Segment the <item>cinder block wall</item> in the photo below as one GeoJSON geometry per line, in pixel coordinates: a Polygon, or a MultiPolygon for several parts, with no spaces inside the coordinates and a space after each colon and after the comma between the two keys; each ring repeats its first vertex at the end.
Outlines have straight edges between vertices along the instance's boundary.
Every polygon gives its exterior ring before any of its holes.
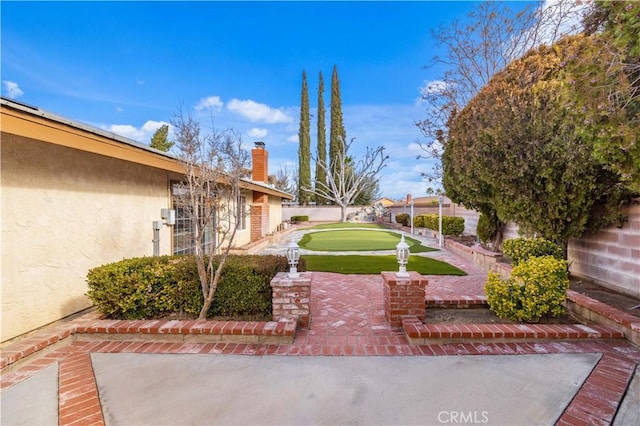
{"type": "Polygon", "coordinates": [[[568,247],[568,259],[571,263],[571,270],[573,275],[585,278],[604,285],[615,290],[640,298],[640,200],[636,200],[635,204],[628,209],[629,220],[620,228],[612,226],[590,235],[585,235],[579,239],[570,240],[568,247]]]}

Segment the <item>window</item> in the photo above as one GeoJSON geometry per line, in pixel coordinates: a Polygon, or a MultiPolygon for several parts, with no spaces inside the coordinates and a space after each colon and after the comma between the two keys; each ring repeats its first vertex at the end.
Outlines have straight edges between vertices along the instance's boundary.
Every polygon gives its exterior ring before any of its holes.
{"type": "MultiPolygon", "coordinates": [[[[171,192],[173,207],[176,212],[176,222],[173,228],[173,254],[191,254],[195,253],[195,220],[190,213],[192,208],[187,203],[187,190],[180,182],[174,182],[171,186],[171,192]]],[[[214,249],[215,244],[213,228],[214,230],[215,214],[206,226],[204,234],[204,248],[206,253],[211,253],[214,249]]]]}
{"type": "Polygon", "coordinates": [[[246,208],[246,196],[239,196],[237,203],[237,216],[236,220],[239,220],[238,230],[245,230],[246,228],[247,209],[246,208]]]}

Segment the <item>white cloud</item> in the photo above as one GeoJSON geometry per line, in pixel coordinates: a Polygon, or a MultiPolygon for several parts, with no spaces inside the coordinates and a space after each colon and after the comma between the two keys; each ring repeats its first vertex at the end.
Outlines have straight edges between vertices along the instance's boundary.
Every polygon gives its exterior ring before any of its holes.
{"type": "Polygon", "coordinates": [[[196,110],[201,110],[205,109],[210,108],[216,111],[220,111],[224,104],[221,100],[219,96],[209,96],[201,99],[195,107],[196,110]]]}
{"type": "Polygon", "coordinates": [[[119,113],[123,111],[123,108],[119,107],[116,107],[116,112],[119,113]]]}
{"type": "Polygon", "coordinates": [[[447,88],[448,83],[442,80],[438,80],[426,81],[425,79],[423,86],[419,90],[421,95],[428,94],[440,94],[445,92],[447,88]]]}
{"type": "Polygon", "coordinates": [[[4,86],[7,96],[12,99],[15,99],[23,95],[24,93],[19,87],[18,83],[12,81],[4,80],[2,82],[4,86]]]}
{"type": "Polygon", "coordinates": [[[170,124],[165,122],[149,120],[139,127],[127,124],[103,125],[102,128],[118,135],[143,143],[148,144],[156,130],[163,125],[170,124]]]}
{"type": "Polygon", "coordinates": [[[295,134],[290,136],[285,140],[288,142],[299,143],[299,138],[298,134],[295,134]]]}
{"type": "Polygon", "coordinates": [[[136,84],[139,85],[144,85],[145,83],[145,81],[140,79],[136,79],[136,84]]]}
{"type": "Polygon", "coordinates": [[[227,105],[228,110],[249,119],[252,122],[258,122],[271,124],[282,123],[289,123],[293,121],[292,117],[291,117],[281,110],[269,107],[268,105],[256,102],[252,100],[240,100],[233,98],[227,105]]]}
{"type": "Polygon", "coordinates": [[[268,130],[263,128],[253,128],[248,131],[248,135],[253,138],[263,138],[268,134],[268,130]]]}
{"type": "Polygon", "coordinates": [[[540,8],[540,12],[544,18],[542,20],[542,24],[539,29],[540,35],[540,42],[548,44],[558,40],[562,35],[578,33],[582,28],[582,16],[588,6],[588,2],[568,2],[556,0],[545,0],[540,8]]]}

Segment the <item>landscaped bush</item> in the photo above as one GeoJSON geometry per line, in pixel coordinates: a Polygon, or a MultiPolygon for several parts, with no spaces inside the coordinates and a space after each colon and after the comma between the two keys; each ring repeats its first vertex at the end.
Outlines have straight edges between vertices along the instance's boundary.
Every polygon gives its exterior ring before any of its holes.
{"type": "Polygon", "coordinates": [[[520,263],[514,267],[510,278],[506,280],[501,279],[499,274],[490,271],[485,287],[485,291],[490,309],[499,317],[519,321],[536,322],[546,315],[559,316],[565,313],[566,292],[569,286],[569,281],[567,269],[567,262],[550,256],[534,257],[520,263]]]}
{"type": "MultiPolygon", "coordinates": [[[[91,269],[86,277],[89,288],[87,295],[99,311],[114,319],[144,319],[157,318],[173,315],[197,315],[202,307],[203,301],[194,256],[163,256],[128,259],[91,269]]],[[[277,272],[289,270],[286,258],[282,256],[250,256],[230,255],[227,260],[208,316],[243,317],[249,316],[267,318],[271,317],[271,291],[270,282],[277,272]]],[[[305,271],[305,261],[302,258],[297,270],[305,271]]]]}
{"type": "MultiPolygon", "coordinates": [[[[448,216],[442,216],[442,231],[444,235],[458,236],[462,234],[464,230],[464,218],[448,216]]],[[[414,217],[414,226],[420,227],[424,227],[435,231],[439,231],[439,215],[435,214],[429,214],[425,215],[419,215],[414,217]],[[415,223],[419,223],[422,225],[419,226],[415,223]]]]}
{"type": "Polygon", "coordinates": [[[478,220],[476,229],[476,233],[479,240],[483,243],[487,243],[491,242],[498,231],[500,227],[499,223],[496,219],[492,220],[490,216],[485,214],[481,214],[478,220]]]}
{"type": "Polygon", "coordinates": [[[502,247],[503,253],[511,259],[513,264],[516,265],[532,257],[551,256],[557,259],[563,259],[563,250],[553,242],[542,238],[517,238],[504,241],[502,247]]]}
{"type": "Polygon", "coordinates": [[[309,216],[307,215],[297,215],[295,216],[291,216],[290,221],[293,223],[304,222],[308,222],[309,220],[309,216]]]}
{"type": "Polygon", "coordinates": [[[401,224],[404,226],[409,226],[410,220],[410,215],[405,213],[399,213],[401,214],[397,214],[395,219],[397,223],[401,224]]]}

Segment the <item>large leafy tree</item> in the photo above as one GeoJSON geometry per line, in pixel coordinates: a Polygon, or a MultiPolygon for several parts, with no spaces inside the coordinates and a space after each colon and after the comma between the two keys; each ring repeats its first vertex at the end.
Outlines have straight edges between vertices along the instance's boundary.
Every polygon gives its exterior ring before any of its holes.
{"type": "Polygon", "coordinates": [[[174,146],[174,142],[168,139],[169,125],[163,124],[155,131],[151,139],[150,147],[163,151],[168,151],[174,146]]]}
{"type": "Polygon", "coordinates": [[[574,0],[559,0],[543,4],[531,4],[515,10],[508,7],[506,3],[492,1],[478,2],[463,21],[453,21],[431,33],[431,37],[445,54],[433,57],[430,66],[443,70],[439,78],[426,84],[422,91],[422,100],[426,108],[425,118],[415,122],[423,137],[418,141],[423,153],[418,157],[432,161],[432,169],[423,175],[428,181],[437,184],[443,178],[440,160],[447,138],[448,128],[446,124],[452,114],[462,109],[490,80],[494,75],[512,61],[521,57],[529,50],[542,44],[552,44],[566,34],[576,33],[579,29],[575,23],[581,12],[581,6],[574,0]]]}
{"type": "MultiPolygon", "coordinates": [[[[599,1],[591,2],[591,9],[584,19],[586,32],[591,35],[600,33],[600,38],[608,42],[608,49],[618,54],[608,56],[611,61],[610,66],[615,69],[622,67],[627,77],[627,81],[607,81],[608,101],[613,104],[625,110],[629,122],[636,124],[625,128],[630,130],[637,136],[639,132],[640,120],[640,3],[633,1],[599,1]]],[[[603,161],[609,161],[613,169],[619,171],[629,184],[630,189],[640,195],[640,146],[638,139],[619,133],[625,130],[621,128],[616,132],[610,132],[611,138],[607,140],[602,140],[596,146],[595,155],[603,161]]]]}
{"type": "Polygon", "coordinates": [[[298,188],[298,200],[299,204],[304,205],[308,204],[311,199],[311,194],[307,188],[311,187],[310,162],[310,119],[309,104],[308,89],[305,70],[303,71],[302,78],[301,103],[300,113],[299,138],[299,148],[298,153],[299,157],[298,188]]]}
{"type": "Polygon", "coordinates": [[[453,200],[484,212],[493,210],[501,221],[514,220],[525,231],[565,244],[569,239],[597,229],[617,219],[619,207],[627,198],[625,177],[594,155],[598,145],[605,144],[611,137],[638,138],[623,107],[609,101],[607,86],[617,82],[618,88],[630,86],[621,66],[612,67],[612,56],[617,54],[602,37],[568,36],[550,47],[543,46],[514,61],[498,74],[458,113],[453,114],[448,123],[448,135],[443,156],[443,183],[449,197],[453,200]]]}
{"type": "Polygon", "coordinates": [[[339,77],[338,75],[337,66],[334,65],[332,76],[331,87],[330,122],[329,169],[334,175],[334,180],[339,180],[339,176],[342,172],[341,168],[344,160],[341,156],[345,149],[346,141],[346,132],[344,126],[343,119],[339,77]]]}
{"type": "MultiPolygon", "coordinates": [[[[322,72],[319,72],[318,100],[317,123],[317,153],[316,164],[315,187],[318,187],[319,184],[326,183],[326,176],[325,167],[327,159],[326,144],[325,110],[324,101],[324,82],[322,72]]],[[[326,204],[327,200],[320,195],[316,194],[316,203],[319,205],[326,204]]]]}

